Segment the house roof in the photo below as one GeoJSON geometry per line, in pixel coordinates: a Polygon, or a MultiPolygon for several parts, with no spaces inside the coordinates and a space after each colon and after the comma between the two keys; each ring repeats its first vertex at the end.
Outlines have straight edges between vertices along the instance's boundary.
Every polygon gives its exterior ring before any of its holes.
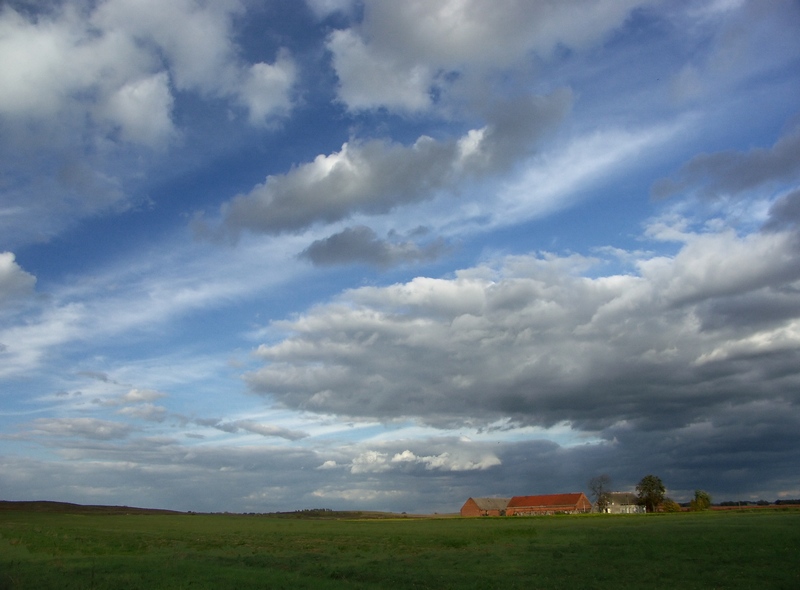
{"type": "Polygon", "coordinates": [[[508,504],[508,508],[515,507],[545,507],[568,506],[574,506],[580,501],[581,497],[586,497],[581,493],[567,493],[565,494],[535,495],[533,496],[516,496],[511,499],[508,504]]]}
{"type": "Polygon", "coordinates": [[[631,492],[613,492],[608,494],[609,501],[614,504],[621,505],[633,505],[637,504],[638,500],[637,495],[631,492]]]}
{"type": "Polygon", "coordinates": [[[471,498],[481,510],[504,510],[507,506],[509,502],[510,498],[471,498]]]}

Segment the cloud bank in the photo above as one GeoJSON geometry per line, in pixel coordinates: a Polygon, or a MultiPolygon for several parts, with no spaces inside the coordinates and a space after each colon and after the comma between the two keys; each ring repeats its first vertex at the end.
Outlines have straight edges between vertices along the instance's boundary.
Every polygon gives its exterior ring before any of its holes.
{"type": "Polygon", "coordinates": [[[454,278],[419,278],[392,286],[357,288],[292,320],[273,322],[278,341],[260,346],[257,353],[267,364],[247,377],[250,388],[294,409],[384,420],[412,417],[434,425],[487,424],[507,416],[517,423],[550,427],[567,421],[576,430],[601,432],[623,422],[644,429],[672,429],[709,419],[723,408],[756,402],[797,404],[799,329],[797,319],[800,264],[797,233],[786,230],[741,236],[727,231],[715,233],[685,233],[676,255],[635,259],[633,273],[596,275],[606,261],[576,255],[565,257],[548,254],[516,256],[457,272],[454,278]]]}

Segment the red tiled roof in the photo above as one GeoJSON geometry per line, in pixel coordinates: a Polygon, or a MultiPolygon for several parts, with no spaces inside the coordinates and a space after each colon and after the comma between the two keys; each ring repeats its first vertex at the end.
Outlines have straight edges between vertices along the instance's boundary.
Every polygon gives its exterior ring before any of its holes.
{"type": "Polygon", "coordinates": [[[519,507],[575,506],[581,498],[582,493],[568,493],[566,494],[536,495],[532,496],[515,496],[509,501],[508,508],[519,507]]]}

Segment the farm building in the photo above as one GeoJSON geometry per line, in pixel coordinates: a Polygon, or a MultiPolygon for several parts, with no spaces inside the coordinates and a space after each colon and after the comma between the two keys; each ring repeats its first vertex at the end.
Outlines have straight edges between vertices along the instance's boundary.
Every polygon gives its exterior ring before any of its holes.
{"type": "Polygon", "coordinates": [[[613,492],[609,493],[608,504],[604,512],[614,514],[636,514],[645,512],[645,507],[638,505],[638,499],[635,493],[627,492],[613,492]]]}
{"type": "Polygon", "coordinates": [[[591,512],[592,504],[584,493],[568,493],[564,494],[538,495],[534,496],[513,496],[506,507],[506,515],[510,516],[517,515],[571,514],[586,513],[591,512]]]}
{"type": "Polygon", "coordinates": [[[506,508],[509,502],[510,498],[469,498],[462,507],[460,512],[462,516],[504,516],[506,513],[506,508]]]}

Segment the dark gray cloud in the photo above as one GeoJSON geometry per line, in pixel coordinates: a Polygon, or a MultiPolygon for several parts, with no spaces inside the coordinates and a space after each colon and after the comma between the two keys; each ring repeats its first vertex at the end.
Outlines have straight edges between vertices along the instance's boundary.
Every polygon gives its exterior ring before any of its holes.
{"type": "Polygon", "coordinates": [[[405,284],[357,289],[295,320],[276,323],[274,329],[284,331],[283,340],[258,348],[266,366],[246,376],[250,387],[288,407],[316,412],[387,419],[410,416],[437,426],[488,424],[500,418],[550,427],[565,421],[581,431],[595,432],[625,421],[643,430],[676,429],[708,418],[723,407],[744,405],[756,399],[788,401],[793,408],[800,402],[800,340],[798,308],[800,302],[798,258],[793,233],[759,233],[741,238],[729,233],[695,235],[671,259],[656,257],[638,262],[640,274],[586,278],[580,275],[592,262],[582,258],[522,257],[508,259],[498,268],[482,267],[462,272],[452,279],[417,278],[405,284]],[[736,312],[739,321],[721,321],[736,312]]]}
{"type": "Polygon", "coordinates": [[[423,246],[410,241],[399,242],[381,239],[373,230],[365,226],[355,226],[321,240],[317,240],[301,253],[301,257],[306,258],[317,266],[328,266],[358,263],[371,265],[384,268],[406,263],[426,261],[437,258],[445,249],[442,240],[423,246]]]}
{"type": "Polygon", "coordinates": [[[298,440],[307,437],[307,433],[301,431],[297,431],[278,426],[259,423],[253,420],[240,420],[224,421],[216,419],[186,419],[187,424],[189,422],[202,426],[208,426],[227,433],[248,432],[267,437],[277,437],[289,440],[298,440]]]}
{"type": "Polygon", "coordinates": [[[735,151],[725,151],[709,154],[700,154],[684,164],[674,177],[659,180],[652,186],[651,195],[657,198],[666,197],[689,190],[697,190],[706,197],[734,195],[772,183],[794,180],[800,176],[800,127],[781,138],[770,148],[754,148],[747,152],[735,151]]]}
{"type": "Polygon", "coordinates": [[[778,230],[796,228],[800,227],[800,190],[795,190],[778,199],[771,207],[769,211],[769,217],[764,227],[767,230],[778,230]]]}
{"type": "Polygon", "coordinates": [[[78,371],[77,374],[78,376],[87,377],[91,379],[106,383],[117,383],[109,377],[109,375],[103,372],[93,371],[78,371]]]}
{"type": "Polygon", "coordinates": [[[0,456],[0,482],[4,487],[4,499],[56,498],[60,500],[86,503],[131,505],[201,511],[256,511],[287,510],[319,506],[321,501],[311,496],[319,477],[315,469],[319,459],[313,451],[271,447],[187,446],[172,438],[137,438],[117,445],[109,441],[101,441],[91,445],[75,445],[59,452],[68,454],[72,461],[61,462],[0,456]]]}
{"type": "Polygon", "coordinates": [[[123,440],[76,440],[58,450],[72,459],[68,463],[0,455],[0,481],[6,499],[55,498],[68,501],[147,506],[185,510],[259,512],[321,507],[337,509],[370,509],[415,512],[456,512],[469,496],[481,496],[586,491],[589,478],[600,473],[610,474],[614,489],[631,490],[643,475],[654,472],[664,480],[670,497],[687,501],[697,487],[709,491],[716,500],[797,497],[796,465],[800,459],[800,422],[795,408],[785,402],[754,401],[742,406],[723,408],[711,418],[668,432],[638,430],[622,422],[602,432],[594,441],[567,446],[532,436],[520,442],[480,442],[454,436],[378,442],[319,444],[316,448],[260,446],[193,445],[172,437],[147,437],[123,440]]]}
{"type": "MultiPolygon", "coordinates": [[[[401,205],[432,199],[441,191],[456,191],[464,182],[505,170],[530,153],[537,139],[562,119],[573,100],[569,90],[560,90],[546,97],[531,97],[506,105],[499,105],[486,127],[473,130],[456,140],[438,140],[423,135],[409,146],[383,140],[349,141],[336,153],[318,156],[314,161],[301,165],[282,175],[269,176],[264,183],[255,187],[250,193],[237,196],[222,208],[224,232],[236,237],[243,230],[272,234],[302,230],[316,223],[330,223],[344,219],[355,213],[384,214],[401,205]]],[[[195,220],[200,234],[214,233],[200,220],[195,220]]]]}
{"type": "Polygon", "coordinates": [[[85,439],[105,441],[125,438],[134,430],[132,426],[119,422],[90,418],[40,418],[31,423],[29,432],[37,436],[43,435],[71,439],[85,439]]]}

